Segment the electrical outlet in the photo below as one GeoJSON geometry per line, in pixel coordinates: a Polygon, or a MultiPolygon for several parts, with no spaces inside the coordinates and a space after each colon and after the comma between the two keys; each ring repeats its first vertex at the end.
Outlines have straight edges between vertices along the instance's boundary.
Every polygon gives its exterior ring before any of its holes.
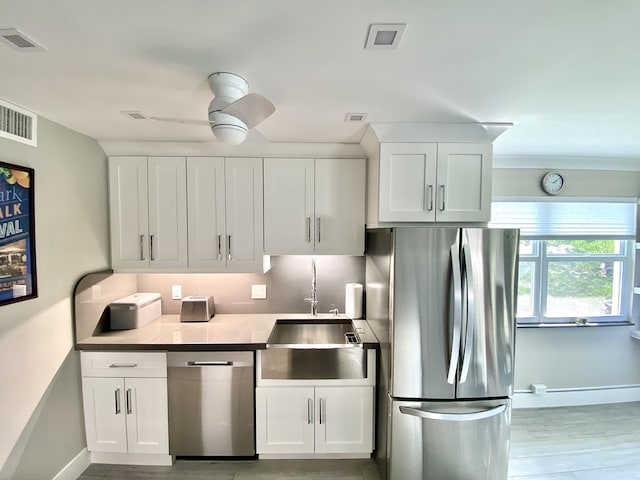
{"type": "Polygon", "coordinates": [[[172,285],[171,289],[172,299],[176,300],[180,300],[182,297],[181,285],[172,285]]]}
{"type": "Polygon", "coordinates": [[[252,285],[251,296],[252,299],[266,299],[266,285],[252,285]]]}

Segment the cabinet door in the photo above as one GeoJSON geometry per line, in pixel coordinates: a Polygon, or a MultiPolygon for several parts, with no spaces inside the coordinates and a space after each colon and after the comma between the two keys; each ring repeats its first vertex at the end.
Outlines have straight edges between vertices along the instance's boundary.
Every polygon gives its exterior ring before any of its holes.
{"type": "Polygon", "coordinates": [[[258,454],[303,453],[314,453],[314,387],[258,387],[256,391],[256,449],[258,454]]]}
{"type": "Polygon", "coordinates": [[[167,383],[166,378],[126,378],[124,381],[125,391],[124,409],[126,413],[127,444],[129,453],[149,453],[168,454],[168,416],[167,383]]]}
{"type": "Polygon", "coordinates": [[[148,247],[149,243],[148,220],[147,157],[111,157],[109,161],[109,193],[112,266],[115,271],[147,269],[149,265],[149,254],[148,247]]]}
{"type": "Polygon", "coordinates": [[[226,199],[227,267],[228,272],[257,272],[262,271],[264,250],[263,245],[263,179],[262,158],[227,158],[225,165],[226,199]]]}
{"type": "Polygon", "coordinates": [[[122,378],[107,378],[91,377],[93,378],[82,378],[84,411],[87,440],[87,447],[88,451],[127,453],[127,438],[125,414],[124,385],[122,378]]]}
{"type": "Polygon", "coordinates": [[[373,447],[373,387],[367,386],[363,387],[315,387],[316,408],[315,453],[362,453],[371,452],[373,447]]]}
{"type": "Polygon", "coordinates": [[[437,220],[451,222],[489,222],[491,213],[492,144],[438,144],[438,158],[437,173],[438,177],[437,200],[437,220]]]}
{"type": "Polygon", "coordinates": [[[266,254],[310,254],[314,252],[315,225],[313,220],[314,214],[314,159],[284,159],[270,158],[264,160],[264,246],[266,254]]]}
{"type": "Polygon", "coordinates": [[[225,200],[225,158],[205,157],[187,158],[188,225],[189,270],[215,272],[226,270],[226,247],[225,214],[226,207],[225,200]]]}
{"type": "Polygon", "coordinates": [[[364,159],[316,159],[315,164],[315,252],[323,254],[341,254],[362,255],[364,251],[364,233],[366,164],[364,159]]]}
{"type": "Polygon", "coordinates": [[[431,222],[435,220],[436,162],[437,156],[437,145],[428,143],[413,143],[405,144],[387,143],[380,146],[379,202],[379,221],[402,222],[431,222]]]}
{"type": "Polygon", "coordinates": [[[151,269],[172,270],[176,269],[183,270],[187,268],[187,220],[186,197],[186,159],[182,157],[148,157],[149,235],[150,265],[151,269]]]}

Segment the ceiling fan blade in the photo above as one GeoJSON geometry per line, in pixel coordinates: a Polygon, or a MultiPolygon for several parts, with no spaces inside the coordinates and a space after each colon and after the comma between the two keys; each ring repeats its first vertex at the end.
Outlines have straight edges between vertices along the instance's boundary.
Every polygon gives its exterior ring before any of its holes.
{"type": "Polygon", "coordinates": [[[247,143],[253,145],[266,145],[270,143],[268,139],[260,132],[254,128],[248,131],[247,136],[247,140],[243,143],[247,143]]]}
{"type": "Polygon", "coordinates": [[[163,117],[153,116],[149,116],[145,118],[161,122],[172,123],[186,124],[193,125],[210,126],[212,122],[205,120],[185,119],[179,118],[163,117]]]}
{"type": "Polygon", "coordinates": [[[263,96],[255,93],[250,93],[225,107],[220,112],[232,115],[243,121],[249,129],[253,128],[272,114],[275,110],[275,106],[270,100],[263,96]]]}

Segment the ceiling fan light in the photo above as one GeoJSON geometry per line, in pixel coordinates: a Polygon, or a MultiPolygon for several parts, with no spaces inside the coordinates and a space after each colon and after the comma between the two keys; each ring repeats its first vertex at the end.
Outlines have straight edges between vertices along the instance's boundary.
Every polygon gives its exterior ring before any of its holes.
{"type": "Polygon", "coordinates": [[[218,111],[209,111],[209,120],[211,123],[211,129],[217,139],[223,143],[230,145],[239,145],[247,138],[248,128],[246,124],[238,118],[228,114],[222,113],[218,111]]]}
{"type": "Polygon", "coordinates": [[[247,129],[234,125],[221,124],[217,125],[213,125],[212,130],[217,139],[223,143],[230,145],[238,145],[242,143],[246,140],[247,136],[247,129]]]}

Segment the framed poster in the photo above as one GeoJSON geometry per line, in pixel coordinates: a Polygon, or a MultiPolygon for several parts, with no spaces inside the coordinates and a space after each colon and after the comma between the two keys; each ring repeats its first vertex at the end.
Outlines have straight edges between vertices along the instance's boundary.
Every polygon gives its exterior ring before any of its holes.
{"type": "Polygon", "coordinates": [[[35,246],[34,189],[34,169],[11,164],[0,161],[0,306],[37,297],[35,246]]]}

